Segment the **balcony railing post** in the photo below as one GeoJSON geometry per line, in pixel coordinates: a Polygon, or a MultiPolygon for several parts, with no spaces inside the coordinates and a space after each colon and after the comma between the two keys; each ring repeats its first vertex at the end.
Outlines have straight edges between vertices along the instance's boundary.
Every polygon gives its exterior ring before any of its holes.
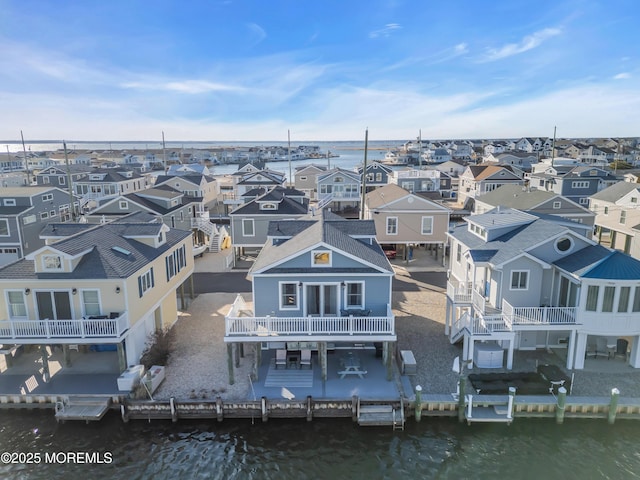
{"type": "Polygon", "coordinates": [[[81,338],[85,338],[85,319],[83,319],[80,321],[81,331],[81,338]]]}
{"type": "Polygon", "coordinates": [[[44,320],[45,324],[45,332],[46,338],[50,338],[51,336],[49,321],[50,322],[49,320],[44,320]]]}

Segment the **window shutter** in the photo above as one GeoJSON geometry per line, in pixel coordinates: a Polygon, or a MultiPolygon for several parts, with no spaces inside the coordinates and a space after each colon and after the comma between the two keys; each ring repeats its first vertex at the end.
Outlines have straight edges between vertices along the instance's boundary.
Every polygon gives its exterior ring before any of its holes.
{"type": "Polygon", "coordinates": [[[171,280],[170,279],[169,264],[170,257],[166,257],[165,259],[165,263],[166,271],[167,281],[171,280]]]}
{"type": "Polygon", "coordinates": [[[140,275],[138,278],[139,296],[141,298],[143,294],[142,289],[142,278],[140,275]]]}
{"type": "Polygon", "coordinates": [[[151,276],[151,287],[154,287],[154,273],[153,268],[152,266],[150,270],[151,276]]]}

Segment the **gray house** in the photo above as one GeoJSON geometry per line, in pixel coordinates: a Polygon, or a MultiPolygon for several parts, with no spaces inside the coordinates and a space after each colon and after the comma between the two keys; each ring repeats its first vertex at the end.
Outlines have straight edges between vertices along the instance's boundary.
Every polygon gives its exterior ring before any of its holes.
{"type": "Polygon", "coordinates": [[[51,166],[42,170],[35,175],[35,180],[38,185],[50,185],[65,189],[69,188],[68,183],[68,177],[71,176],[72,183],[87,177],[89,173],[97,169],[88,165],[76,164],[72,164],[67,167],[66,165],[61,165],[51,166]]]}
{"type": "Polygon", "coordinates": [[[237,257],[243,253],[245,248],[261,248],[267,240],[267,235],[270,222],[286,221],[300,218],[308,213],[309,200],[300,190],[277,187],[267,192],[261,189],[251,190],[259,194],[251,200],[240,206],[230,213],[232,244],[237,257]]]}
{"type": "Polygon", "coordinates": [[[294,185],[296,189],[302,191],[308,196],[310,200],[315,200],[318,198],[317,191],[317,176],[327,171],[327,166],[312,164],[310,165],[296,167],[294,175],[294,185]]]}
{"type": "MultiPolygon", "coordinates": [[[[388,184],[393,170],[389,167],[378,162],[373,161],[367,163],[366,176],[365,175],[366,191],[368,192],[388,184]]],[[[357,173],[362,177],[363,165],[359,165],[357,168],[357,173]]]]}
{"type": "Polygon", "coordinates": [[[530,185],[536,188],[554,192],[563,196],[577,203],[588,207],[589,201],[589,197],[603,189],[616,183],[623,179],[613,175],[608,169],[596,167],[581,166],[577,166],[564,173],[560,169],[554,174],[548,170],[543,173],[532,173],[530,177],[530,185]]]}
{"type": "MultiPolygon", "coordinates": [[[[344,219],[324,210],[322,214],[288,222],[274,222],[270,224],[267,241],[249,272],[253,286],[253,308],[249,307],[239,295],[225,319],[225,342],[232,344],[249,343],[254,345],[258,354],[261,349],[284,350],[308,349],[317,352],[323,380],[327,378],[327,350],[330,343],[335,349],[341,345],[353,346],[353,342],[382,343],[383,360],[390,368],[393,348],[397,338],[391,306],[391,281],[395,273],[375,238],[375,228],[372,221],[344,219]]],[[[228,365],[233,369],[231,358],[228,365]]]]}
{"type": "Polygon", "coordinates": [[[73,208],[77,213],[79,206],[77,197],[73,197],[73,205],[71,205],[69,193],[56,187],[48,186],[31,186],[27,187],[2,187],[2,196],[0,200],[0,266],[5,265],[19,259],[43,246],[45,242],[39,236],[41,231],[50,221],[57,222],[71,222],[73,218],[73,208]]]}
{"type": "Polygon", "coordinates": [[[512,368],[514,350],[554,349],[555,353],[566,360],[566,369],[583,369],[588,356],[620,354],[625,360],[619,368],[640,368],[640,325],[637,321],[640,310],[640,261],[622,253],[598,245],[590,238],[591,228],[553,216],[538,216],[512,209],[496,209],[483,214],[466,217],[466,224],[455,227],[449,235],[451,242],[451,268],[448,281],[445,329],[452,343],[463,340],[463,358],[483,369],[504,367],[506,349],[506,368],[512,368]]]}
{"type": "Polygon", "coordinates": [[[318,208],[329,207],[333,212],[348,216],[357,217],[359,212],[360,200],[361,175],[355,172],[339,168],[335,168],[317,176],[318,208]]]}

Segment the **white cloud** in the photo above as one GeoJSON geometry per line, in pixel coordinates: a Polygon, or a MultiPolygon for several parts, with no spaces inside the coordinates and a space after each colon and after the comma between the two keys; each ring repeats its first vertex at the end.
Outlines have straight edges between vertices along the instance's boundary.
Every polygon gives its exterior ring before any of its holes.
{"type": "Polygon", "coordinates": [[[144,90],[162,90],[171,91],[189,94],[198,94],[225,91],[242,91],[242,87],[235,86],[201,80],[183,80],[179,81],[152,82],[142,81],[133,81],[120,84],[121,88],[144,90]]]}
{"type": "Polygon", "coordinates": [[[460,43],[455,46],[453,50],[454,50],[454,54],[459,55],[466,54],[468,51],[468,45],[465,43],[460,43]]]}
{"type": "Polygon", "coordinates": [[[395,23],[387,24],[381,29],[376,30],[369,33],[369,37],[371,38],[386,37],[390,37],[391,33],[402,28],[400,24],[395,23]]]}
{"type": "Polygon", "coordinates": [[[631,74],[627,72],[623,72],[614,76],[613,79],[618,80],[631,78],[631,74]]]}
{"type": "Polygon", "coordinates": [[[561,34],[562,30],[558,28],[547,28],[524,37],[521,42],[508,44],[496,49],[488,49],[487,53],[481,60],[481,62],[489,62],[499,60],[531,50],[539,46],[548,39],[561,34]]]}
{"type": "Polygon", "coordinates": [[[264,40],[267,36],[266,31],[262,27],[255,23],[247,23],[247,27],[251,33],[252,39],[252,45],[256,45],[264,40]]]}

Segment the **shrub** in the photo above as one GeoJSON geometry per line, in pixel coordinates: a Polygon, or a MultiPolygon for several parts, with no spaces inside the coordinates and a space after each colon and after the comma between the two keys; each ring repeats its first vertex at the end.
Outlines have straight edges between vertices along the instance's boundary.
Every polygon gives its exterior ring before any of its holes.
{"type": "Polygon", "coordinates": [[[171,336],[169,330],[159,330],[149,336],[149,340],[140,360],[147,370],[151,368],[154,365],[158,365],[162,366],[166,365],[171,349],[171,336]]]}

